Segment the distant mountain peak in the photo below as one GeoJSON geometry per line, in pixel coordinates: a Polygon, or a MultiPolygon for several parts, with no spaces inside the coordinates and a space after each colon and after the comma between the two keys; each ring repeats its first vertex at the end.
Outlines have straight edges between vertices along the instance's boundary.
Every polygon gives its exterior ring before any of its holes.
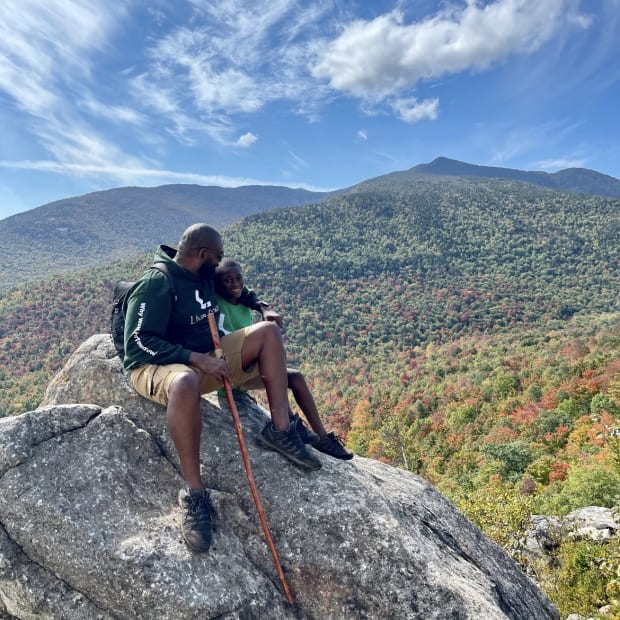
{"type": "Polygon", "coordinates": [[[509,168],[477,165],[440,156],[428,163],[415,166],[407,172],[417,174],[452,176],[467,176],[516,180],[534,184],[562,191],[568,191],[620,198],[620,180],[605,174],[586,168],[570,168],[551,173],[540,171],[527,171],[509,168]]]}

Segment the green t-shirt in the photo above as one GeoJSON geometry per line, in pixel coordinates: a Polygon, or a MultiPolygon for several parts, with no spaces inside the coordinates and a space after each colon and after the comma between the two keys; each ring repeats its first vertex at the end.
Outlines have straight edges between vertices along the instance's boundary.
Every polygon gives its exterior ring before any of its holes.
{"type": "Polygon", "coordinates": [[[217,294],[216,298],[219,308],[219,329],[226,334],[254,324],[252,310],[246,306],[239,304],[235,305],[227,301],[217,294]]]}
{"type": "MultiPolygon", "coordinates": [[[[219,308],[219,330],[225,334],[244,328],[253,324],[253,317],[252,310],[246,306],[239,304],[235,305],[227,301],[220,296],[216,294],[216,298],[219,308]]],[[[218,396],[225,397],[225,391],[221,387],[218,391],[218,396]]],[[[240,392],[245,392],[245,390],[236,387],[233,391],[240,392]]]]}

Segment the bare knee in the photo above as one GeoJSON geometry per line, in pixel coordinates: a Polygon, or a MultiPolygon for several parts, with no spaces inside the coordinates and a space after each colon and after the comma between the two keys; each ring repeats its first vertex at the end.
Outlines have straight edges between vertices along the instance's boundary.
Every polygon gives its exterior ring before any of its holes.
{"type": "Polygon", "coordinates": [[[280,329],[277,324],[271,321],[263,321],[254,325],[258,329],[261,336],[265,341],[272,340],[282,343],[282,333],[280,329]]]}
{"type": "MultiPolygon", "coordinates": [[[[250,329],[243,343],[241,353],[242,368],[246,370],[255,362],[272,365],[277,362],[281,366],[285,357],[284,347],[280,328],[274,323],[265,321],[260,323],[254,324],[250,329]]],[[[265,370],[261,365],[261,374],[264,374],[265,370]]]]}
{"type": "Polygon", "coordinates": [[[169,404],[184,403],[191,404],[196,403],[200,400],[199,380],[197,374],[192,371],[180,374],[171,383],[168,394],[169,404]]]}

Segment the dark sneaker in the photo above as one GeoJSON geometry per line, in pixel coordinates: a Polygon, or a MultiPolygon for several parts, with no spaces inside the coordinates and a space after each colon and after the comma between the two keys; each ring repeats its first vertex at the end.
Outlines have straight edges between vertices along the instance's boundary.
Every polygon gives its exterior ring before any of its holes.
{"type": "Polygon", "coordinates": [[[318,470],[322,466],[320,460],[309,452],[296,429],[296,421],[291,421],[288,431],[276,431],[269,421],[262,431],[259,440],[263,446],[277,451],[300,467],[309,470],[318,470]]]}
{"type": "Polygon", "coordinates": [[[313,448],[334,458],[344,460],[349,460],[353,458],[353,453],[349,452],[344,446],[344,444],[340,438],[332,432],[330,432],[323,438],[311,443],[313,448]]]}
{"type": "Polygon", "coordinates": [[[319,440],[319,436],[307,427],[304,422],[299,415],[295,414],[296,415],[290,416],[290,420],[295,422],[297,432],[300,436],[304,444],[311,444],[316,441],[319,440]]]}
{"type": "Polygon", "coordinates": [[[210,503],[208,491],[191,491],[187,489],[180,489],[178,497],[178,501],[179,505],[183,511],[183,515],[181,525],[181,532],[184,540],[191,549],[196,552],[207,552],[211,544],[212,532],[212,522],[213,510],[210,503]]]}

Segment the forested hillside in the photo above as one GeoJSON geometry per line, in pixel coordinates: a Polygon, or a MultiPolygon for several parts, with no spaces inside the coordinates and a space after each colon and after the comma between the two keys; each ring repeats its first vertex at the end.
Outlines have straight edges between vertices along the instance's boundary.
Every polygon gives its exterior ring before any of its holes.
{"type": "Polygon", "coordinates": [[[247,215],[279,207],[310,204],[322,199],[327,193],[273,186],[246,186],[235,188],[211,187],[177,184],[150,188],[126,187],[97,192],[61,200],[0,220],[0,244],[5,252],[0,280],[0,289],[26,281],[93,266],[132,256],[164,240],[174,242],[188,225],[198,221],[206,221],[219,228],[247,215]]]}
{"type": "MultiPolygon", "coordinates": [[[[273,211],[248,217],[225,230],[226,253],[246,265],[247,282],[284,311],[291,363],[302,367],[314,389],[321,412],[357,452],[418,472],[433,482],[519,560],[519,536],[532,512],[564,513],[592,503],[611,506],[620,491],[620,319],[618,304],[620,253],[620,200],[557,192],[513,181],[424,177],[414,183],[383,180],[361,185],[350,193],[314,206],[273,211]]],[[[0,298],[0,411],[12,414],[35,406],[51,373],[60,367],[70,350],[92,333],[106,331],[111,282],[121,275],[137,275],[151,257],[145,254],[137,260],[7,291],[0,298]]],[[[618,583],[609,575],[620,569],[617,546],[563,547],[568,571],[538,575],[562,610],[587,613],[619,598],[618,583]]]]}
{"type": "Polygon", "coordinates": [[[280,301],[297,320],[290,326],[295,353],[312,345],[316,352],[338,354],[339,350],[393,343],[404,349],[426,342],[447,341],[464,334],[491,333],[573,316],[576,312],[607,312],[618,308],[620,200],[554,192],[516,182],[441,178],[409,185],[360,187],[352,194],[299,210],[274,211],[243,220],[227,229],[228,250],[246,264],[253,283],[280,301]]]}

